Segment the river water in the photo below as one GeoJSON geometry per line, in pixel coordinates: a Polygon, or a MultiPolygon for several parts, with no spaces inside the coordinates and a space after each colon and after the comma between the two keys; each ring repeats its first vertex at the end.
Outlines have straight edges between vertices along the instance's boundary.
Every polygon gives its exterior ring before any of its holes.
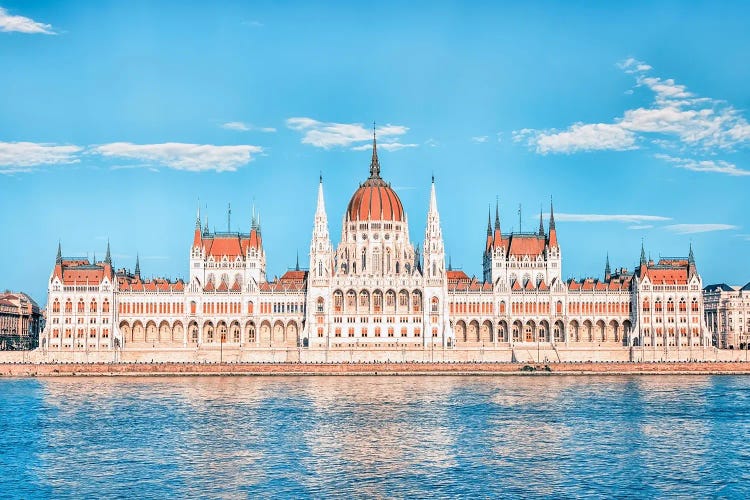
{"type": "Polygon", "coordinates": [[[395,497],[619,497],[747,498],[750,494],[750,376],[555,376],[551,377],[337,376],[333,377],[196,377],[0,379],[0,495],[18,498],[114,498],[395,497]]]}

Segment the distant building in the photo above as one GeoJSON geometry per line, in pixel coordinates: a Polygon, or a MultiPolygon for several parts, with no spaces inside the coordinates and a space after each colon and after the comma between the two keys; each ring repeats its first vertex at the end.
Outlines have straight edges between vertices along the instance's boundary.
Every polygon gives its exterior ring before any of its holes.
{"type": "Polygon", "coordinates": [[[0,350],[24,350],[33,349],[38,346],[39,335],[43,328],[43,322],[39,307],[33,299],[24,293],[20,292],[7,292],[0,294],[0,350]]]}
{"type": "Polygon", "coordinates": [[[713,343],[718,347],[728,349],[746,349],[750,340],[750,296],[750,282],[744,286],[731,286],[724,283],[708,285],[703,289],[705,318],[708,329],[713,338],[713,343]]]}
{"type": "Polygon", "coordinates": [[[516,345],[588,347],[592,348],[637,347],[663,353],[710,344],[703,322],[702,284],[691,247],[687,257],[671,257],[652,262],[641,248],[640,262],[632,273],[623,268],[612,272],[607,258],[603,279],[563,280],[562,257],[552,206],[547,227],[540,213],[539,228],[532,232],[502,232],[499,210],[488,216],[481,280],[447,266],[434,180],[431,185],[422,246],[411,241],[407,214],[396,191],[383,179],[374,139],[368,178],[358,186],[343,214],[341,238],[336,246],[331,240],[321,177],[310,243],[308,270],[291,269],[280,278],[268,280],[259,216],[253,215],[248,232],[233,232],[228,221],[227,232],[210,231],[197,214],[189,259],[188,280],[143,279],[138,259],[134,272],[114,270],[108,245],[105,259],[99,262],[80,257],[63,257],[60,247],[48,285],[49,322],[39,344],[49,350],[169,349],[178,354],[214,348],[237,350],[295,348],[362,350],[388,348],[411,349],[506,349],[516,345]]]}

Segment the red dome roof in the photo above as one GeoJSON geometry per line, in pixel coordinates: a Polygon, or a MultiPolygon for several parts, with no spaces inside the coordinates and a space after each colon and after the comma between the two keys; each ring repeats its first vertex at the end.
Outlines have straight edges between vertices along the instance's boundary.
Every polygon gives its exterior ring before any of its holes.
{"type": "Polygon", "coordinates": [[[347,209],[347,218],[351,220],[370,221],[368,220],[404,221],[404,212],[402,204],[398,196],[392,188],[383,181],[379,179],[380,183],[370,182],[375,179],[368,179],[353,195],[347,209]]]}
{"type": "Polygon", "coordinates": [[[374,137],[372,158],[370,166],[370,176],[353,195],[347,209],[347,219],[363,221],[403,221],[405,216],[402,204],[397,194],[380,176],[380,167],[377,154],[376,141],[374,137]]]}

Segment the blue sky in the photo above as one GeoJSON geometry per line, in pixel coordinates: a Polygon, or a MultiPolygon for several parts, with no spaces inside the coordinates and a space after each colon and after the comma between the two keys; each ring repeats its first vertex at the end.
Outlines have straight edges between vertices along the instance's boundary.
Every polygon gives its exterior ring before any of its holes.
{"type": "Polygon", "coordinates": [[[226,204],[232,204],[232,229],[248,230],[253,202],[261,216],[270,279],[294,265],[297,250],[305,261],[311,233],[319,171],[323,174],[331,233],[336,244],[346,203],[368,171],[370,123],[378,121],[382,174],[396,188],[408,213],[412,240],[423,240],[430,178],[434,172],[446,246],[454,266],[480,276],[487,209],[499,196],[503,230],[518,230],[518,206],[522,204],[522,229],[532,230],[553,196],[566,277],[601,276],[607,251],[613,266],[633,268],[643,240],[652,257],[686,255],[691,242],[705,283],[721,281],[742,285],[749,280],[750,232],[745,197],[750,177],[750,84],[748,6],[745,2],[601,2],[527,2],[522,5],[496,2],[327,2],[24,2],[0,0],[0,207],[6,244],[0,246],[0,287],[25,290],[43,304],[59,238],[65,255],[103,255],[109,237],[116,266],[132,268],[139,252],[143,275],[185,276],[198,198],[211,227],[226,229],[226,204]]]}

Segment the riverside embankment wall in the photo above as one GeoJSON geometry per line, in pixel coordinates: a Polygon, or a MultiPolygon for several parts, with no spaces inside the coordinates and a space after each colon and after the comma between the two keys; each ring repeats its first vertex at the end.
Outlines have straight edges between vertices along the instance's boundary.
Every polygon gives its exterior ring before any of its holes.
{"type": "Polygon", "coordinates": [[[15,362],[44,363],[215,363],[305,363],[434,362],[453,363],[457,362],[534,363],[587,362],[722,361],[748,361],[748,351],[730,350],[721,350],[710,347],[685,348],[666,351],[662,349],[615,347],[537,347],[530,345],[517,345],[509,348],[393,349],[313,349],[309,348],[223,349],[213,347],[158,349],[128,349],[113,351],[55,351],[38,349],[34,351],[0,351],[0,363],[15,362]]]}
{"type": "Polygon", "coordinates": [[[598,363],[594,362],[535,364],[513,363],[475,363],[467,362],[445,363],[408,363],[197,363],[98,363],[34,364],[30,363],[0,364],[0,377],[110,376],[181,376],[214,375],[236,376],[321,375],[618,375],[653,374],[750,374],[750,362],[702,362],[598,363]]]}

